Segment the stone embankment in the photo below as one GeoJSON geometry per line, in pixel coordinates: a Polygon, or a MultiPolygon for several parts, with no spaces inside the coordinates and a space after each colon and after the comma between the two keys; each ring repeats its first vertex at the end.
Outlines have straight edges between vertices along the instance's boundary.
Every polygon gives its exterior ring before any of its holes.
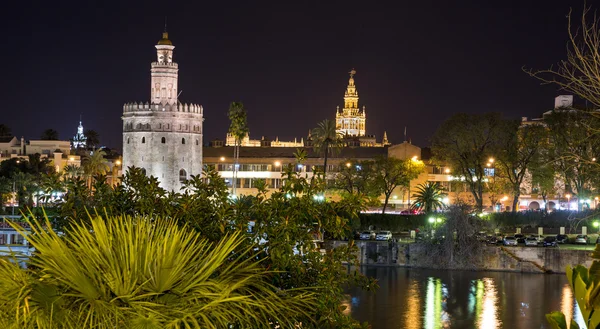
{"type": "MultiPolygon", "coordinates": [[[[590,266],[592,261],[590,257],[591,250],[576,250],[556,248],[530,247],[510,247],[484,246],[473,269],[481,270],[539,273],[565,273],[567,266],[581,265],[590,266]]],[[[426,251],[426,246],[418,244],[400,244],[392,242],[378,241],[355,241],[359,251],[358,259],[361,265],[414,267],[434,267],[428,259],[426,251]]],[[[332,241],[330,247],[335,247],[348,242],[342,241],[332,241]]]]}

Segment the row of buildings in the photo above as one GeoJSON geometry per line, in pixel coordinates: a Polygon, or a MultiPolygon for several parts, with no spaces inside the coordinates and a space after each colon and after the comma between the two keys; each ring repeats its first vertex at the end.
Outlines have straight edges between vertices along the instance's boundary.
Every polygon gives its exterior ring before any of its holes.
{"type": "MultiPolygon", "coordinates": [[[[204,165],[213,165],[230,185],[234,177],[234,138],[227,134],[224,140],[214,140],[204,147],[203,136],[204,110],[201,105],[182,103],[178,97],[178,64],[173,61],[174,47],[166,31],[156,45],[156,61],[151,63],[150,101],[129,103],[123,105],[123,158],[110,159],[109,181],[115,182],[125,169],[131,166],[143,168],[147,174],[158,178],[163,188],[178,191],[191,175],[200,175],[204,165]]],[[[327,171],[332,177],[343,165],[351,165],[351,161],[373,160],[379,157],[392,157],[400,159],[418,159],[426,164],[426,171],[410,183],[409,189],[398,188],[393,194],[390,200],[391,207],[399,211],[407,208],[411,203],[411,197],[417,185],[427,182],[439,182],[449,192],[448,202],[452,203],[459,199],[469,201],[471,195],[452,173],[452,168],[431,164],[431,153],[427,147],[423,149],[407,141],[399,144],[391,144],[385,132],[379,141],[375,135],[366,134],[366,108],[359,106],[358,89],[355,82],[356,70],[349,71],[348,83],[343,98],[344,106],[335,110],[336,131],[344,137],[346,147],[329,159],[327,171]]],[[[314,166],[322,166],[323,158],[313,148],[310,130],[307,136],[289,141],[271,140],[267,138],[252,139],[247,135],[241,142],[236,185],[236,194],[249,194],[256,193],[255,183],[257,179],[264,179],[271,190],[278,189],[282,183],[282,169],[289,164],[297,165],[295,155],[298,148],[306,149],[307,156],[305,162],[296,169],[311,178],[314,166]]],[[[68,141],[26,140],[3,136],[0,140],[0,160],[17,157],[24,158],[28,155],[38,153],[51,159],[59,172],[68,164],[80,166],[81,158],[70,151],[72,144],[68,141]]],[[[500,196],[496,198],[485,197],[488,209],[507,209],[512,200],[512,196],[500,196]]],[[[521,195],[520,209],[537,209],[544,206],[543,201],[535,195],[521,195]]],[[[564,197],[557,196],[548,202],[551,208],[578,208],[565,203],[564,197]]],[[[572,105],[572,96],[558,96],[555,107],[572,105]]],[[[72,143],[86,143],[81,122],[76,135],[72,143]]],[[[523,124],[535,124],[540,120],[523,118],[523,124]]],[[[493,170],[488,170],[489,175],[493,177],[493,170]]]]}
{"type": "MultiPolygon", "coordinates": [[[[203,148],[203,106],[194,104],[183,104],[178,98],[178,64],[173,61],[174,47],[166,31],[156,45],[156,61],[151,63],[150,100],[145,102],[128,103],[123,106],[123,168],[134,166],[143,168],[147,174],[157,177],[165,189],[179,190],[184,182],[192,175],[200,175],[203,165],[214,165],[224,178],[230,182],[234,176],[234,138],[228,134],[224,140],[212,140],[209,146],[203,148]]],[[[419,159],[427,164],[425,172],[411,183],[408,190],[400,189],[394,193],[390,202],[393,207],[404,209],[409,205],[414,187],[427,181],[439,182],[449,190],[449,203],[459,198],[468,200],[470,195],[463,184],[450,184],[458,179],[452,175],[452,169],[433,165],[428,161],[431,155],[428,149],[422,149],[408,141],[395,145],[390,144],[384,131],[382,139],[378,141],[375,135],[366,134],[366,107],[359,107],[359,96],[355,80],[356,70],[349,71],[349,79],[344,95],[344,107],[336,109],[335,118],[337,132],[344,136],[346,147],[328,162],[328,172],[332,175],[350,159],[357,161],[372,160],[380,156],[404,159],[419,159]]],[[[312,149],[312,138],[309,131],[308,136],[290,141],[271,140],[267,138],[255,139],[246,136],[241,143],[236,185],[238,194],[249,194],[257,192],[253,186],[255,179],[265,179],[272,190],[281,187],[283,165],[296,162],[294,154],[297,148],[304,148],[309,156],[298,170],[312,176],[312,167],[322,165],[324,159],[312,149]]],[[[523,195],[521,202],[521,209],[536,209],[544,206],[543,201],[533,195],[523,195]]],[[[489,208],[504,209],[509,205],[510,196],[503,196],[494,204],[488,203],[489,208]]],[[[559,201],[560,197],[552,201],[551,207],[557,208],[566,206],[559,201]]],[[[563,106],[570,98],[559,97],[556,106],[563,106]]]]}

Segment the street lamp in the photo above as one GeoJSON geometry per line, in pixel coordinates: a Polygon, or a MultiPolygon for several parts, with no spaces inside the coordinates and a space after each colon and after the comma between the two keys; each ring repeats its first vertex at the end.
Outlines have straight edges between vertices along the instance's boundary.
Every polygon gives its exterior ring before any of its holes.
{"type": "Polygon", "coordinates": [[[570,200],[571,196],[570,194],[566,194],[565,197],[567,198],[568,202],[568,209],[569,211],[571,207],[570,206],[570,200]]]}

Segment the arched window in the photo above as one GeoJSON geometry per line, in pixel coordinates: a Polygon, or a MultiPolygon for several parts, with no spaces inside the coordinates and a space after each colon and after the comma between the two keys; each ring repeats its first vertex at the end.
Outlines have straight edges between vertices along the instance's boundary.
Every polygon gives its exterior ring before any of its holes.
{"type": "Polygon", "coordinates": [[[199,145],[199,141],[197,139],[196,141],[196,145],[199,145]]]}
{"type": "Polygon", "coordinates": [[[130,142],[130,138],[127,139],[127,144],[131,143],[130,142]]]}
{"type": "Polygon", "coordinates": [[[145,137],[142,137],[142,143],[145,143],[145,137]]]}
{"type": "Polygon", "coordinates": [[[146,170],[145,168],[141,168],[141,173],[142,171],[143,175],[147,175],[146,170]]]}
{"type": "Polygon", "coordinates": [[[182,144],[185,144],[185,138],[182,138],[182,144]]]}
{"type": "Polygon", "coordinates": [[[161,143],[164,144],[166,143],[166,138],[164,137],[161,138],[161,143]]]}
{"type": "Polygon", "coordinates": [[[182,183],[186,181],[187,179],[187,173],[184,169],[180,169],[179,174],[179,181],[182,183]]]}

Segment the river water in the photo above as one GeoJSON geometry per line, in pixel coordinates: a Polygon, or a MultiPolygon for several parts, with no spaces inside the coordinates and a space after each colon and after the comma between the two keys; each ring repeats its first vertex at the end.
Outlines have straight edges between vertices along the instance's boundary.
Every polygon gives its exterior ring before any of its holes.
{"type": "Polygon", "coordinates": [[[430,270],[384,267],[363,267],[363,273],[378,279],[380,287],[375,293],[365,292],[359,289],[351,289],[346,311],[359,321],[368,321],[373,329],[404,328],[408,329],[469,328],[491,329],[496,328],[549,328],[544,315],[553,311],[562,311],[567,317],[568,322],[573,317],[581,325],[581,317],[565,275],[555,274],[548,275],[504,272],[487,272],[430,270]]]}

